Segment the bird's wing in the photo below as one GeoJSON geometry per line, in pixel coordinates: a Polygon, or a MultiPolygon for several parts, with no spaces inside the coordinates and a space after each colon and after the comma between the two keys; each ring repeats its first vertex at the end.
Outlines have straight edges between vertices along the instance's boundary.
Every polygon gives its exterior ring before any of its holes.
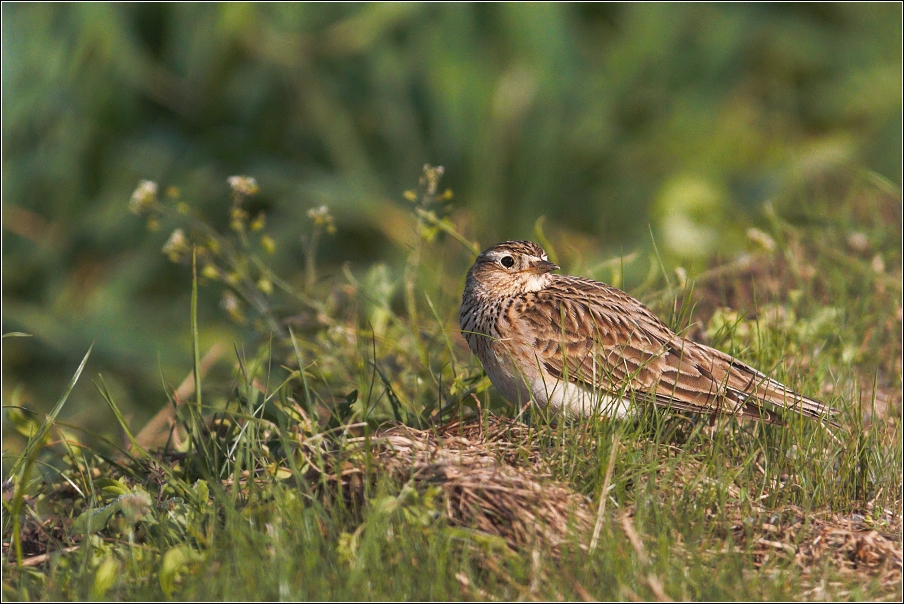
{"type": "Polygon", "coordinates": [[[676,409],[701,413],[722,413],[747,415],[775,422],[781,420],[773,408],[786,408],[811,417],[821,418],[835,411],[817,401],[802,396],[725,353],[677,336],[640,302],[620,290],[591,280],[563,277],[545,290],[528,294],[521,317],[520,336],[532,344],[537,361],[555,378],[568,380],[600,393],[626,395],[676,409]]]}
{"type": "Polygon", "coordinates": [[[830,418],[840,412],[817,400],[801,395],[759,371],[723,352],[704,345],[690,342],[699,351],[704,359],[702,365],[709,364],[708,370],[713,380],[723,385],[727,397],[744,404],[744,414],[753,415],[764,412],[773,416],[773,409],[789,409],[799,414],[818,419],[825,419],[833,425],[838,425],[830,418]]]}

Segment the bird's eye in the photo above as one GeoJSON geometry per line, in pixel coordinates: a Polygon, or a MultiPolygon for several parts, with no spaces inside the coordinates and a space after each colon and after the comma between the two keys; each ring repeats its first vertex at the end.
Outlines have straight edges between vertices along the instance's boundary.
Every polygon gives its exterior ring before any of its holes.
{"type": "Polygon", "coordinates": [[[511,268],[515,264],[514,259],[510,256],[503,256],[505,257],[501,258],[500,262],[503,266],[507,268],[511,268]]]}

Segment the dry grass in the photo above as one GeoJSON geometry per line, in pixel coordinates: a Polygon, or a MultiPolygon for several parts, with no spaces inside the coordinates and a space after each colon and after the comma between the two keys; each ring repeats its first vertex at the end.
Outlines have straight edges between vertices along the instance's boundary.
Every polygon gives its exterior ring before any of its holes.
{"type": "MultiPolygon", "coordinates": [[[[556,553],[561,545],[576,537],[579,548],[586,550],[595,519],[590,500],[566,484],[553,480],[542,460],[542,451],[530,437],[530,428],[515,420],[498,417],[448,423],[425,431],[402,425],[387,425],[369,438],[374,477],[387,476],[400,485],[407,484],[420,490],[439,486],[443,497],[443,515],[448,522],[504,539],[512,549],[528,550],[540,542],[556,553]]],[[[791,560],[804,571],[830,563],[843,572],[861,575],[864,580],[876,580],[891,589],[902,580],[901,517],[891,516],[881,519],[886,528],[880,531],[859,515],[807,514],[790,505],[776,511],[759,507],[760,516],[772,520],[749,527],[742,522],[743,510],[738,489],[730,485],[725,512],[735,551],[752,554],[752,565],[758,569],[777,558],[791,560]]],[[[351,449],[335,456],[324,470],[329,485],[341,484],[348,495],[362,497],[365,471],[360,461],[369,440],[361,437],[350,440],[351,449]]],[[[656,473],[659,492],[677,494],[705,474],[700,464],[685,459],[679,471],[656,473]]],[[[644,559],[642,540],[631,524],[632,507],[610,513],[609,521],[632,527],[625,532],[636,552],[644,559]]],[[[309,479],[320,479],[319,471],[310,471],[309,479]]]]}
{"type": "MultiPolygon", "coordinates": [[[[366,452],[364,448],[369,440],[374,479],[387,476],[395,483],[411,485],[420,490],[438,486],[442,491],[444,516],[450,523],[502,538],[512,548],[529,547],[540,542],[554,551],[571,537],[573,531],[584,537],[593,521],[589,499],[563,484],[552,480],[549,475],[514,463],[517,452],[527,449],[522,440],[529,428],[518,422],[502,418],[494,418],[488,422],[455,422],[430,430],[420,430],[404,425],[387,426],[368,439],[360,437],[350,441],[351,449],[327,464],[323,471],[330,485],[340,484],[345,492],[353,497],[364,498],[365,465],[357,462],[366,452]]],[[[308,472],[308,480],[321,482],[320,469],[308,472]]],[[[538,455],[536,449],[528,458],[538,455]]],[[[586,547],[582,538],[580,547],[586,547]]]]}

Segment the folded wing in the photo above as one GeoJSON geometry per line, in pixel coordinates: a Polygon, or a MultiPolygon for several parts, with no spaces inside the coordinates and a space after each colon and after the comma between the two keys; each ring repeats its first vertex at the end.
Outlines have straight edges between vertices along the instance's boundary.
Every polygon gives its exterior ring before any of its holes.
{"type": "Polygon", "coordinates": [[[532,341],[538,361],[555,379],[566,380],[602,394],[632,395],[635,399],[690,412],[738,414],[780,423],[780,410],[787,409],[812,418],[823,419],[838,412],[816,400],[798,394],[753,368],[722,352],[676,335],[642,304],[622,291],[594,281],[561,276],[552,286],[530,294],[527,301],[537,312],[524,314],[522,330],[525,341],[532,341]]]}

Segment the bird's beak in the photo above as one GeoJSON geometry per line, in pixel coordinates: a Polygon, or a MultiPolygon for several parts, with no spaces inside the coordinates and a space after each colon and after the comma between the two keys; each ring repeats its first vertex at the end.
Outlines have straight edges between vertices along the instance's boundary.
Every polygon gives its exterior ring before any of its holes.
{"type": "Polygon", "coordinates": [[[531,266],[532,271],[539,274],[543,274],[555,271],[561,269],[558,265],[548,261],[542,260],[534,263],[531,266]]]}

